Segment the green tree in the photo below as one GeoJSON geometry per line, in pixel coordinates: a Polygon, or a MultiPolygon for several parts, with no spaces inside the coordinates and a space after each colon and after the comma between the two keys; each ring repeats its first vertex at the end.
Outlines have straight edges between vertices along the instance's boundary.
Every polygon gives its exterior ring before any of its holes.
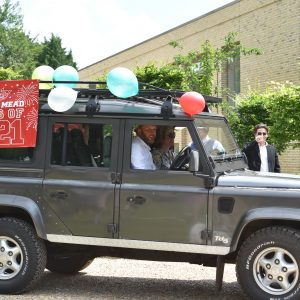
{"type": "Polygon", "coordinates": [[[54,68],[54,69],[62,65],[70,65],[76,68],[76,63],[74,62],[71,49],[68,51],[62,47],[62,39],[52,34],[49,40],[45,39],[43,43],[40,43],[26,34],[23,28],[23,17],[18,2],[13,2],[10,0],[3,0],[0,5],[0,68],[8,69],[16,73],[15,76],[20,76],[25,79],[30,78],[33,71],[38,65],[48,65],[54,68]]]}
{"type": "Polygon", "coordinates": [[[17,3],[13,3],[12,4],[10,0],[5,0],[2,2],[4,3],[0,5],[0,28],[5,27],[3,28],[10,29],[17,28],[22,29],[23,22],[23,18],[21,14],[20,15],[20,10],[18,2],[17,3]]]}
{"type": "Polygon", "coordinates": [[[223,112],[226,116],[229,121],[232,130],[241,148],[242,147],[253,138],[253,129],[256,124],[261,123],[265,123],[270,125],[270,118],[267,103],[267,99],[263,94],[253,90],[244,96],[237,96],[235,99],[235,105],[224,100],[222,104],[223,112]]]}
{"type": "Polygon", "coordinates": [[[5,68],[9,68],[20,74],[25,78],[28,78],[36,64],[36,56],[40,46],[23,31],[23,16],[21,16],[18,2],[13,3],[9,0],[4,0],[3,4],[0,5],[0,67],[5,68]]]}
{"type": "Polygon", "coordinates": [[[175,68],[171,65],[163,65],[159,67],[153,62],[150,63],[143,67],[137,67],[134,71],[137,77],[139,82],[147,83],[161,88],[168,89],[176,89],[181,88],[184,77],[184,73],[179,68],[175,68]]]}
{"type": "Polygon", "coordinates": [[[300,133],[299,129],[300,125],[300,86],[289,83],[282,84],[278,83],[272,83],[266,90],[262,92],[254,90],[250,90],[247,95],[237,97],[235,101],[235,106],[230,105],[224,101],[223,108],[239,144],[241,147],[247,142],[253,139],[253,127],[259,123],[266,123],[270,129],[270,143],[274,144],[279,152],[283,151],[292,144],[295,147],[300,147],[300,133]]]}
{"type": "MultiPolygon", "coordinates": [[[[184,74],[181,86],[182,89],[187,90],[191,90],[198,91],[204,94],[211,95],[212,93],[213,81],[213,77],[216,70],[214,62],[215,50],[212,46],[208,40],[201,45],[199,50],[190,51],[187,55],[178,54],[174,57],[174,61],[170,65],[180,70],[184,74]]],[[[173,41],[169,43],[173,47],[182,49],[184,48],[173,41]]]]}
{"type": "Polygon", "coordinates": [[[38,63],[38,65],[46,65],[50,66],[55,69],[60,66],[63,65],[69,65],[75,67],[73,68],[77,68],[77,65],[75,61],[74,63],[72,52],[71,50],[67,51],[66,48],[62,48],[62,39],[52,33],[50,38],[48,41],[45,37],[45,39],[41,46],[42,47],[37,59],[38,63]]]}
{"type": "Polygon", "coordinates": [[[272,125],[272,129],[271,136],[279,151],[283,151],[289,146],[291,142],[294,142],[293,147],[300,147],[300,85],[294,85],[290,83],[281,84],[279,83],[273,83],[273,87],[266,91],[266,95],[269,99],[268,104],[268,108],[270,115],[270,121],[272,125]]]}
{"type": "MultiPolygon", "coordinates": [[[[226,63],[237,57],[248,55],[260,55],[261,51],[257,48],[248,48],[244,46],[238,41],[236,39],[238,33],[230,32],[224,37],[224,45],[220,48],[214,48],[209,40],[201,44],[199,49],[189,52],[187,55],[179,54],[174,57],[173,65],[178,67],[185,72],[185,78],[182,86],[186,89],[198,91],[204,94],[211,95],[217,92],[219,88],[218,86],[213,87],[214,76],[217,76],[223,69],[226,63]]],[[[178,47],[175,42],[169,44],[174,47],[178,47]]]]}
{"type": "MultiPolygon", "coordinates": [[[[166,88],[168,87],[186,90],[192,90],[200,92],[207,95],[213,95],[217,91],[219,87],[214,85],[214,79],[223,68],[225,63],[238,56],[255,54],[256,55],[262,54],[260,50],[256,48],[247,48],[240,44],[236,39],[237,33],[229,33],[224,40],[224,46],[220,48],[214,48],[211,43],[207,41],[200,45],[200,48],[189,52],[187,55],[179,54],[175,56],[173,62],[159,66],[154,62],[150,62],[145,66],[136,68],[135,72],[139,81],[166,88]]],[[[183,47],[176,41],[172,41],[168,44],[173,47],[178,48],[182,51],[183,47]]]]}
{"type": "Polygon", "coordinates": [[[0,80],[15,80],[22,79],[22,75],[21,75],[18,73],[9,68],[5,69],[1,67],[0,68],[0,80]]]}

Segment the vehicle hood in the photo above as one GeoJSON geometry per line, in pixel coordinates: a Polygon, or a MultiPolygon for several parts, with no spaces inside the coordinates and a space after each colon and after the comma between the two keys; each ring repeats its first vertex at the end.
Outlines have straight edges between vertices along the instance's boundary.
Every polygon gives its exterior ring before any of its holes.
{"type": "Polygon", "coordinates": [[[280,173],[258,172],[247,170],[241,171],[234,171],[229,173],[225,173],[218,177],[217,186],[242,187],[258,187],[265,188],[296,189],[300,189],[300,176],[290,174],[280,173]]]}

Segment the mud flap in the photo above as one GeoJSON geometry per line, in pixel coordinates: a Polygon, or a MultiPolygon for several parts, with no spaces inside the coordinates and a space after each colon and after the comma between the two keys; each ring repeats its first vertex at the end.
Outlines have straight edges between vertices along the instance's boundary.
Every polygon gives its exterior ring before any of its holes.
{"type": "Polygon", "coordinates": [[[224,272],[225,260],[224,256],[218,256],[217,258],[216,275],[216,288],[219,293],[222,289],[223,277],[224,272]]]}

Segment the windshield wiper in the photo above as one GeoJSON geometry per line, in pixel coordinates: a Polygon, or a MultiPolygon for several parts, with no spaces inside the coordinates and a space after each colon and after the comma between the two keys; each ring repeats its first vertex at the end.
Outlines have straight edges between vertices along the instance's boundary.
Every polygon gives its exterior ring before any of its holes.
{"type": "Polygon", "coordinates": [[[241,159],[243,159],[244,158],[242,154],[236,155],[229,155],[223,154],[225,155],[214,156],[211,158],[215,161],[213,162],[226,162],[235,161],[241,159]]]}

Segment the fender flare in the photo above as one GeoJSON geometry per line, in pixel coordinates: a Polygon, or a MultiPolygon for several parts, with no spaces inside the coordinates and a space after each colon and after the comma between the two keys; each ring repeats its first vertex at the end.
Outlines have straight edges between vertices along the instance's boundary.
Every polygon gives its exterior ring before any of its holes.
{"type": "Polygon", "coordinates": [[[46,239],[46,232],[45,227],[40,209],[36,203],[36,202],[29,198],[21,196],[15,195],[7,195],[1,194],[0,197],[0,206],[14,207],[22,209],[28,213],[32,220],[36,231],[39,237],[43,239],[46,239]]]}
{"type": "Polygon", "coordinates": [[[258,208],[247,211],[238,226],[233,236],[231,246],[231,250],[234,251],[237,249],[237,246],[243,231],[248,224],[254,221],[265,220],[269,220],[271,219],[275,220],[296,221],[300,222],[300,209],[295,208],[273,207],[267,207],[263,208],[258,208]]]}

